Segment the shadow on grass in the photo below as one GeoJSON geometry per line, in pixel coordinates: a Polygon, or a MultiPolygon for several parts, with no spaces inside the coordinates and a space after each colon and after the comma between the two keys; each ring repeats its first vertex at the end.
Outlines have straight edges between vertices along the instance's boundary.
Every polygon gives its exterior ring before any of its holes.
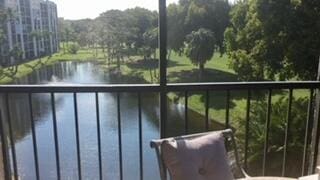
{"type": "Polygon", "coordinates": [[[128,74],[124,74],[120,72],[118,72],[116,67],[112,68],[110,68],[109,71],[110,78],[110,82],[114,84],[150,84],[150,83],[146,81],[143,77],[143,73],[140,71],[133,70],[129,73],[128,74]]]}
{"type": "Polygon", "coordinates": [[[194,69],[190,70],[184,70],[177,72],[172,72],[168,75],[168,79],[179,79],[177,80],[170,80],[174,83],[181,83],[200,82],[234,82],[238,81],[237,77],[239,77],[237,75],[227,72],[215,69],[205,69],[202,79],[199,78],[199,70],[197,69],[194,69]]]}
{"type": "MultiPolygon", "coordinates": [[[[172,81],[175,83],[180,83],[201,82],[238,82],[238,76],[234,74],[227,72],[215,69],[206,69],[201,80],[199,78],[199,69],[194,69],[192,70],[185,70],[178,72],[173,72],[169,74],[168,79],[178,79],[178,81],[172,81]]],[[[227,105],[227,90],[220,90],[218,91],[210,91],[209,96],[209,107],[217,110],[221,110],[226,109],[227,105]]],[[[235,90],[230,90],[230,95],[229,108],[232,109],[237,105],[232,100],[247,100],[248,96],[248,90],[235,90]]],[[[268,92],[267,90],[252,90],[251,95],[251,100],[265,100],[268,92]]],[[[203,92],[189,92],[188,97],[195,95],[200,96],[200,101],[204,108],[207,100],[206,93],[202,91],[203,92]]],[[[271,95],[282,95],[286,92],[283,90],[274,90],[271,95]]],[[[178,92],[174,101],[176,101],[185,96],[184,92],[178,92]]]]}
{"type": "MultiPolygon", "coordinates": [[[[159,67],[159,60],[157,59],[150,59],[148,60],[140,59],[135,61],[129,62],[127,64],[128,67],[134,69],[147,70],[151,70],[158,69],[159,67]]],[[[180,65],[176,62],[168,59],[167,64],[168,62],[167,67],[176,67],[180,65]]]]}

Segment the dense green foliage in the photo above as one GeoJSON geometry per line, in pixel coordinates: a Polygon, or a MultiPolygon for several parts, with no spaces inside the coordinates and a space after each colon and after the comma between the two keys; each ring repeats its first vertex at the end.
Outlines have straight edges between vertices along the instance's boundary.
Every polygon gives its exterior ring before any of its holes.
{"type": "MultiPolygon", "coordinates": [[[[120,62],[133,56],[142,56],[144,60],[153,58],[156,59],[156,51],[158,44],[158,12],[137,7],[132,9],[120,10],[110,10],[103,13],[94,20],[87,19],[72,21],[60,19],[60,38],[65,48],[70,41],[74,41],[83,47],[90,47],[95,49],[102,48],[105,53],[105,59],[109,62],[115,59],[120,68],[120,62]]],[[[176,4],[172,4],[168,6],[168,37],[169,57],[172,50],[181,54],[189,51],[185,51],[188,41],[187,37],[192,35],[192,32],[200,31],[199,29],[204,28],[211,32],[210,39],[206,40],[211,43],[208,50],[207,46],[197,45],[202,48],[199,52],[206,52],[206,54],[212,54],[215,50],[224,51],[223,41],[225,28],[229,25],[229,12],[231,8],[227,0],[182,0],[176,4]]],[[[211,59],[212,55],[203,60],[202,58],[191,58],[189,55],[191,61],[196,65],[203,67],[204,61],[211,59]]]]}
{"type": "Polygon", "coordinates": [[[82,20],[72,21],[60,19],[61,41],[67,44],[71,41],[77,42],[80,46],[85,47],[85,46],[93,48],[102,48],[108,61],[115,59],[118,61],[122,60],[126,55],[127,57],[142,54],[149,58],[151,54],[154,54],[157,47],[157,13],[146,9],[137,7],[133,9],[128,9],[123,11],[117,10],[110,10],[103,13],[97,18],[92,20],[88,19],[82,20]]]}
{"type": "Polygon", "coordinates": [[[67,49],[70,54],[77,54],[78,50],[79,52],[80,47],[77,43],[73,43],[69,45],[68,45],[67,49]]]}
{"type": "Polygon", "coordinates": [[[296,77],[300,79],[308,80],[315,79],[317,72],[318,59],[320,50],[320,20],[320,1],[316,0],[303,0],[299,1],[283,0],[279,1],[273,0],[244,0],[237,3],[233,8],[231,14],[231,26],[225,31],[226,44],[229,56],[233,60],[231,66],[239,75],[242,80],[256,80],[271,79],[288,80],[296,77]]]}
{"type": "Polygon", "coordinates": [[[186,47],[186,56],[190,59],[192,63],[199,66],[200,72],[200,77],[201,79],[204,68],[205,63],[213,57],[215,41],[213,33],[209,30],[201,28],[197,31],[193,31],[192,33],[187,36],[186,47]]]}
{"type": "Polygon", "coordinates": [[[172,4],[168,6],[168,36],[169,58],[172,50],[181,54],[186,49],[186,54],[190,59],[192,63],[199,66],[201,72],[202,72],[205,61],[210,60],[215,50],[219,50],[222,54],[224,51],[224,47],[223,43],[224,39],[224,32],[229,23],[229,12],[231,8],[227,0],[182,0],[177,4],[172,4]],[[202,38],[192,40],[198,33],[202,38]],[[200,29],[206,29],[205,33],[200,29]],[[196,54],[198,54],[199,58],[195,58],[196,54]],[[208,45],[200,43],[210,43],[208,45]]]}
{"type": "MultiPolygon", "coordinates": [[[[282,167],[282,161],[278,159],[283,157],[285,142],[285,135],[287,124],[288,98],[283,97],[272,103],[270,124],[269,131],[269,140],[268,138],[269,147],[267,152],[271,166],[267,169],[275,171],[270,174],[275,175],[280,174],[282,167]]],[[[287,150],[290,162],[295,161],[301,162],[302,157],[301,154],[305,141],[305,132],[308,108],[308,98],[293,98],[290,120],[290,125],[288,131],[288,142],[287,150]]],[[[264,100],[254,101],[251,106],[249,126],[249,147],[248,145],[249,160],[252,164],[252,167],[256,163],[260,165],[262,162],[263,153],[266,131],[266,122],[267,102],[264,100]]],[[[234,121],[238,123],[236,133],[239,138],[241,151],[244,151],[244,148],[246,136],[245,128],[247,123],[246,118],[239,117],[234,121]]],[[[296,165],[294,166],[289,166],[291,169],[287,171],[291,176],[300,176],[300,165],[296,165]]],[[[255,173],[260,173],[261,169],[257,167],[253,167],[255,173]]],[[[306,130],[311,132],[311,129],[306,130]]]]}
{"type": "MultiPolygon", "coordinates": [[[[320,0],[239,0],[232,6],[225,0],[181,0],[176,4],[171,4],[167,7],[168,25],[168,79],[176,82],[219,81],[281,80],[289,80],[295,78],[308,80],[315,79],[320,49],[320,0]],[[221,58],[222,68],[213,63],[212,59],[217,60],[217,51],[222,54],[226,51],[230,58],[221,58]],[[206,77],[202,77],[205,64],[207,68],[206,77]],[[226,61],[230,62],[230,70],[225,67],[226,61]],[[200,71],[196,70],[193,66],[198,66],[200,71]],[[196,78],[199,71],[200,78],[196,78]]],[[[158,63],[156,59],[158,43],[158,12],[137,7],[132,9],[120,10],[108,10],[95,19],[71,20],[59,19],[59,33],[64,53],[53,57],[52,61],[64,59],[89,59],[102,59],[108,63],[110,69],[116,67],[119,72],[131,76],[142,75],[146,82],[156,83],[158,79],[158,63]],[[83,54],[81,48],[87,48],[83,54]],[[120,66],[125,61],[125,65],[120,66]]],[[[250,124],[249,163],[260,161],[263,151],[265,133],[266,101],[253,99],[250,115],[250,124]]],[[[282,154],[286,125],[288,100],[280,93],[273,99],[268,154],[282,154]]],[[[307,99],[294,99],[293,104],[289,142],[288,146],[291,151],[299,151],[302,147],[307,109],[307,99]]],[[[242,115],[245,114],[244,95],[236,93],[237,97],[231,103],[231,110],[241,109],[232,120],[239,136],[240,144],[243,151],[246,120],[242,115]]],[[[210,116],[215,122],[223,122],[225,114],[225,95],[219,94],[212,94],[210,99],[212,112],[210,116]]],[[[201,113],[205,104],[204,96],[200,94],[191,94],[189,100],[189,108],[201,113]]],[[[16,59],[21,58],[21,52],[17,46],[5,57],[0,57],[2,62],[7,62],[12,56],[16,59]]],[[[4,11],[0,15],[0,25],[9,20],[11,15],[4,11]]],[[[6,39],[3,25],[0,29],[0,43],[6,39]]],[[[15,68],[0,69],[0,74],[15,72],[15,68]]],[[[39,38],[45,35],[35,31],[32,36],[39,38]]],[[[18,72],[28,67],[23,65],[18,72]]],[[[281,166],[282,162],[278,161],[277,165],[281,166]]],[[[37,65],[35,61],[30,67],[37,65]]]]}
{"type": "Polygon", "coordinates": [[[223,52],[223,43],[224,39],[223,35],[226,28],[229,24],[229,12],[231,8],[228,1],[222,0],[182,0],[177,4],[172,4],[168,6],[168,43],[169,47],[178,52],[180,50],[184,48],[184,41],[186,40],[186,36],[193,31],[197,31],[201,28],[207,29],[213,32],[213,34],[215,41],[215,48],[216,48],[223,52]]]}

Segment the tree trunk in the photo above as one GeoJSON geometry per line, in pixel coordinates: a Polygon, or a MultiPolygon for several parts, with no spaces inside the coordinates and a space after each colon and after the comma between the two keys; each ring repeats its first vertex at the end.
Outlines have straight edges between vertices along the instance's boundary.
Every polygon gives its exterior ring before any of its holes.
{"type": "Polygon", "coordinates": [[[66,47],[65,42],[61,43],[63,44],[63,51],[65,55],[66,52],[66,47]]]}
{"type": "Polygon", "coordinates": [[[204,65],[205,64],[201,63],[199,65],[199,81],[202,81],[203,77],[204,69],[204,65]]]}
{"type": "Polygon", "coordinates": [[[168,55],[167,60],[170,60],[172,51],[170,48],[168,51],[168,55]]]}
{"type": "Polygon", "coordinates": [[[110,66],[110,65],[111,61],[110,63],[111,59],[110,53],[111,54],[110,48],[107,49],[108,62],[108,66],[110,66]]]}
{"type": "Polygon", "coordinates": [[[157,69],[155,67],[154,72],[154,77],[156,82],[158,82],[159,78],[158,80],[157,69]]]}
{"type": "Polygon", "coordinates": [[[151,83],[153,83],[153,75],[151,67],[149,70],[150,73],[151,83]]]}
{"type": "Polygon", "coordinates": [[[120,58],[121,57],[117,56],[117,65],[118,73],[120,73],[120,58]]]}

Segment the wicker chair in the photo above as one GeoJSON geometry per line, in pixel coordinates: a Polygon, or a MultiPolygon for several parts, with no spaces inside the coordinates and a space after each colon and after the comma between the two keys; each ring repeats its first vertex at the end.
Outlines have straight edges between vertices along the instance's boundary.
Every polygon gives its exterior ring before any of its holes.
{"type": "MultiPolygon", "coordinates": [[[[203,136],[211,133],[213,132],[205,132],[207,133],[203,133],[188,135],[183,136],[168,138],[164,139],[152,140],[150,143],[151,148],[154,148],[157,156],[159,169],[161,178],[161,180],[167,180],[167,168],[164,163],[162,159],[161,150],[161,145],[164,141],[172,139],[179,140],[179,139],[188,140],[203,136]]],[[[222,133],[226,140],[227,142],[228,140],[231,144],[231,148],[233,149],[235,160],[235,165],[242,177],[248,178],[249,177],[246,172],[242,169],[240,163],[236,145],[232,130],[230,129],[225,129],[227,130],[217,131],[213,131],[222,133]]]]}

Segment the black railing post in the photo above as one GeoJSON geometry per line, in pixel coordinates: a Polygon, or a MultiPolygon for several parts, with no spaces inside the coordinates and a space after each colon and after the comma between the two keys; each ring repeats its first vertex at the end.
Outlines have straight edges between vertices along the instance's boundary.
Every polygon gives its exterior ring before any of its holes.
{"type": "Polygon", "coordinates": [[[143,130],[142,123],[142,111],[141,107],[142,107],[141,93],[138,93],[138,116],[139,132],[139,160],[140,176],[140,180],[143,180],[143,139],[142,128],[143,130]]]}
{"type": "Polygon", "coordinates": [[[308,106],[307,118],[305,126],[305,130],[304,145],[303,156],[302,167],[302,171],[301,176],[304,176],[306,173],[308,168],[305,167],[308,167],[307,160],[309,157],[309,152],[310,146],[309,148],[310,140],[310,136],[309,129],[311,129],[312,124],[311,120],[312,122],[313,105],[314,89],[310,89],[309,101],[308,106]]]}
{"type": "Polygon", "coordinates": [[[31,93],[28,93],[28,99],[30,111],[31,130],[32,136],[33,145],[34,155],[35,169],[36,175],[36,179],[38,180],[40,179],[39,164],[38,155],[37,144],[37,140],[35,124],[33,113],[32,95],[31,93]]]}
{"type": "Polygon", "coordinates": [[[80,141],[80,130],[79,123],[78,112],[77,93],[75,92],[74,94],[73,92],[74,107],[75,126],[76,141],[76,145],[77,161],[78,175],[78,179],[80,180],[82,179],[81,162],[81,158],[80,141]]]}
{"type": "Polygon", "coordinates": [[[288,152],[288,145],[290,134],[291,119],[292,119],[291,115],[292,107],[293,89],[290,89],[289,92],[288,106],[287,117],[286,123],[285,138],[284,143],[283,156],[282,173],[282,177],[284,177],[286,173],[287,156],[288,152]]]}
{"type": "Polygon", "coordinates": [[[206,100],[205,107],[206,111],[205,109],[206,123],[205,122],[206,131],[209,131],[209,105],[210,101],[209,103],[210,96],[209,98],[210,95],[209,90],[206,90],[206,100]]]}
{"type": "MultiPolygon", "coordinates": [[[[316,165],[317,165],[318,154],[319,136],[319,119],[320,111],[319,113],[320,103],[320,96],[319,87],[318,87],[315,92],[316,93],[315,96],[314,108],[313,125],[311,141],[311,148],[310,161],[308,172],[308,174],[310,174],[314,173],[316,165]]],[[[320,81],[320,57],[319,59],[318,70],[317,81],[320,81]]]]}
{"type": "Polygon", "coordinates": [[[167,25],[166,4],[166,0],[159,0],[159,38],[160,64],[159,62],[160,68],[160,137],[162,138],[166,137],[166,132],[167,112],[167,87],[166,89],[167,83],[167,77],[166,79],[167,73],[167,62],[166,58],[167,54],[167,25]]]}
{"type": "Polygon", "coordinates": [[[226,95],[226,107],[225,122],[225,127],[227,130],[230,126],[230,114],[229,116],[230,108],[230,90],[227,90],[226,95]]]}
{"type": "Polygon", "coordinates": [[[188,91],[185,91],[185,134],[188,134],[189,132],[189,125],[188,110],[188,91]]]}
{"type": "Polygon", "coordinates": [[[266,165],[267,157],[269,146],[269,136],[270,124],[271,118],[272,100],[272,89],[269,89],[268,92],[267,109],[266,121],[265,126],[264,134],[265,138],[264,143],[263,162],[262,169],[262,176],[265,176],[266,172],[266,165]]]}
{"type": "Polygon", "coordinates": [[[9,99],[9,95],[7,92],[5,95],[5,101],[7,113],[7,120],[9,133],[9,137],[11,148],[11,153],[13,166],[14,180],[18,180],[19,179],[17,163],[16,152],[15,143],[15,139],[13,131],[14,131],[13,127],[11,120],[10,108],[9,99]]]}
{"type": "Polygon", "coordinates": [[[0,132],[1,140],[2,154],[3,162],[0,163],[3,163],[3,172],[4,170],[3,178],[8,179],[10,179],[11,174],[10,167],[10,161],[8,149],[7,136],[6,138],[5,127],[3,121],[2,113],[0,109],[0,132]]]}
{"type": "Polygon", "coordinates": [[[55,152],[56,166],[57,176],[57,180],[60,180],[61,178],[60,161],[59,149],[58,134],[58,128],[56,115],[55,98],[55,93],[51,93],[51,104],[53,127],[54,144],[55,152]]]}
{"type": "Polygon", "coordinates": [[[247,107],[246,113],[246,117],[245,134],[245,143],[244,160],[244,168],[247,172],[248,170],[248,154],[249,140],[250,126],[249,128],[250,124],[250,116],[251,100],[251,90],[249,89],[247,93],[247,102],[246,109],[247,107]]]}
{"type": "Polygon", "coordinates": [[[98,147],[98,151],[99,167],[99,180],[102,180],[103,179],[102,168],[102,160],[101,143],[101,127],[100,118],[99,101],[99,93],[97,92],[95,92],[96,109],[96,115],[97,131],[98,147]]]}
{"type": "Polygon", "coordinates": [[[121,107],[120,94],[118,91],[117,96],[117,110],[118,126],[118,140],[119,156],[119,170],[120,180],[123,180],[123,162],[122,145],[122,132],[121,115],[121,107]]]}

